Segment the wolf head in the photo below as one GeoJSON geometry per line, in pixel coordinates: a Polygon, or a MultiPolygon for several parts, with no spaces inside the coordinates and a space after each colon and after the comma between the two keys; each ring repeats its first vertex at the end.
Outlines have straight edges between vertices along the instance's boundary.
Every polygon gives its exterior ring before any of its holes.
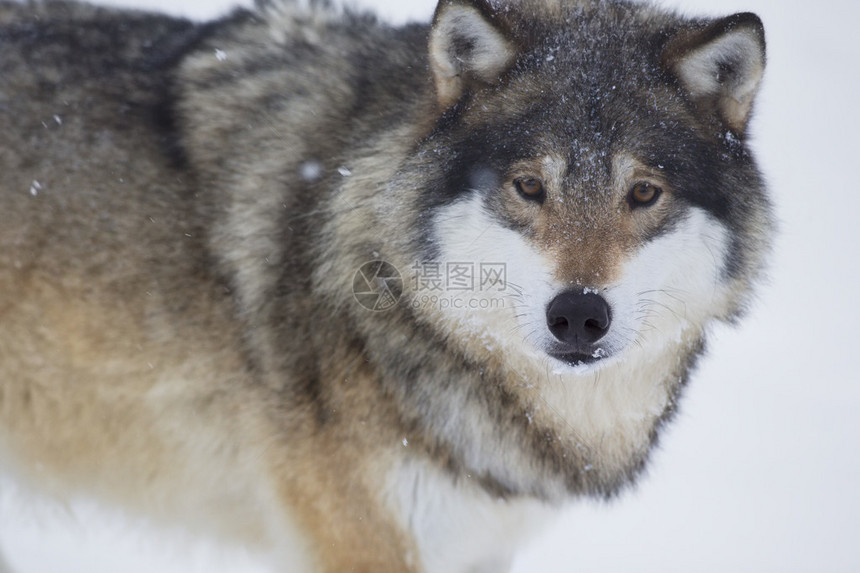
{"type": "Polygon", "coordinates": [[[766,62],[763,26],[754,14],[739,14],[715,21],[688,21],[641,4],[584,2],[500,3],[486,0],[442,1],[436,12],[428,46],[440,118],[418,155],[438,166],[437,178],[422,196],[428,237],[421,257],[445,264],[461,261],[505,265],[505,288],[478,297],[502,297],[503,304],[448,303],[444,313],[454,331],[473,330],[473,351],[481,355],[489,338],[513,357],[548,365],[553,372],[587,372],[636,352],[655,355],[693,333],[696,339],[710,319],[732,319],[742,310],[768,242],[769,211],[762,180],[745,144],[750,114],[766,62]]]}
{"type": "MultiPolygon", "coordinates": [[[[770,208],[761,176],[747,146],[748,123],[765,63],[763,28],[756,15],[741,14],[718,20],[690,20],[646,4],[630,2],[443,0],[430,28],[411,27],[397,44],[368,40],[385,67],[367,71],[356,101],[373,100],[349,110],[361,124],[344,159],[350,168],[324,206],[325,230],[315,256],[314,290],[325,294],[326,312],[356,327],[367,362],[378,368],[380,382],[412,436],[421,435],[447,466],[481,478],[496,491],[554,498],[572,493],[609,494],[630,481],[643,466],[660,427],[672,412],[713,320],[733,320],[743,311],[770,245],[770,208]],[[385,298],[387,312],[372,313],[342,297],[355,287],[352,273],[373,258],[387,261],[404,276],[385,298]],[[420,56],[416,46],[426,33],[429,41],[420,56]]],[[[390,276],[370,276],[389,286],[390,276]]]]}

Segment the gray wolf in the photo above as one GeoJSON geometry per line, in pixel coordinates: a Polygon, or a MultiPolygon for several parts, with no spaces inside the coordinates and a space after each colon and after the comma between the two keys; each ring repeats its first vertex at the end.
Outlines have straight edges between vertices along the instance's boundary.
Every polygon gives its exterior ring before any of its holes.
{"type": "Polygon", "coordinates": [[[60,498],[93,497],[136,514],[270,552],[285,571],[494,572],[508,569],[517,544],[565,502],[585,496],[610,497],[635,480],[676,407],[713,321],[735,321],[746,308],[767,258],[772,226],[768,196],[748,143],[747,127],[765,65],[765,37],[760,19],[746,12],[719,19],[688,19],[649,4],[578,0],[441,0],[431,24],[397,27],[325,3],[272,1],[209,24],[63,2],[0,3],[0,447],[4,467],[22,481],[60,498]]]}

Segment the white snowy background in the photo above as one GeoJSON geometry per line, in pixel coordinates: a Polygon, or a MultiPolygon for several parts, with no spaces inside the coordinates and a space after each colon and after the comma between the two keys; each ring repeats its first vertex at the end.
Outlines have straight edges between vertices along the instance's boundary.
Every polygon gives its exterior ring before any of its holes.
{"type": "MultiPolygon", "coordinates": [[[[738,11],[755,11],[765,20],[770,61],[752,130],[755,148],[776,200],[781,229],[769,282],[750,316],[739,329],[716,328],[708,355],[689,389],[678,419],[671,425],[645,479],[636,488],[610,504],[585,502],[573,505],[558,522],[522,553],[515,566],[515,573],[610,572],[829,572],[859,572],[860,566],[860,347],[857,329],[860,318],[860,195],[860,45],[855,38],[860,5],[850,0],[687,0],[668,0],[662,3],[690,14],[726,15],[738,11]]],[[[8,486],[0,501],[0,547],[17,573],[259,572],[265,569],[250,556],[213,547],[178,534],[160,532],[86,505],[47,508],[8,486]]],[[[224,13],[233,3],[229,0],[104,0],[108,3],[153,8],[198,19],[224,13]]],[[[363,0],[357,4],[375,7],[382,16],[396,22],[430,17],[434,0],[363,0]]]]}

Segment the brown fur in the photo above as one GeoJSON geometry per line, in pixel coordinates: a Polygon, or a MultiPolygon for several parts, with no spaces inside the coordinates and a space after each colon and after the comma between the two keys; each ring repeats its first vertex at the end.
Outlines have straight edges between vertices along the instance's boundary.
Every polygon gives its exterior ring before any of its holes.
{"type": "MultiPolygon", "coordinates": [[[[434,30],[424,25],[392,29],[364,15],[344,14],[316,3],[306,10],[278,2],[207,25],[59,2],[0,5],[0,454],[19,479],[64,499],[91,495],[165,523],[173,523],[278,552],[286,564],[306,552],[312,570],[326,572],[420,573],[431,560],[468,554],[468,535],[578,495],[611,496],[638,474],[700,351],[707,320],[734,316],[742,307],[767,247],[768,207],[754,163],[721,139],[741,116],[718,96],[698,97],[672,75],[688,51],[713,38],[694,32],[703,26],[645,6],[592,2],[515,4],[501,12],[483,0],[440,3],[434,30]],[[653,135],[652,97],[697,151],[721,188],[747,188],[747,204],[727,201],[734,236],[761,247],[737,248],[725,277],[727,296],[642,365],[622,362],[610,368],[601,383],[563,386],[544,363],[510,349],[500,351],[447,315],[402,304],[387,314],[363,310],[351,297],[353,274],[366,261],[382,258],[403,270],[434,255],[433,217],[465,191],[464,174],[487,157],[503,157],[505,166],[488,165],[495,185],[490,214],[555,263],[554,278],[565,286],[603,287],[621,281],[621,268],[638,248],[699,196],[683,197],[638,145],[653,135]],[[630,153],[605,144],[595,126],[567,119],[591,107],[611,118],[641,113],[616,140],[634,140],[630,153]],[[649,213],[623,209],[630,186],[643,179],[663,187],[667,200],[649,213]],[[573,79],[587,63],[606,76],[607,104],[593,105],[573,79]],[[524,175],[541,177],[549,197],[542,207],[522,202],[511,182],[524,175]],[[542,68],[554,41],[572,48],[552,53],[562,72],[542,68]],[[631,58],[584,58],[603,44],[631,58]],[[500,50],[500,58],[474,56],[480,41],[500,50]],[[465,9],[467,25],[446,20],[446,12],[465,9]],[[684,37],[664,57],[660,41],[684,37]],[[445,520],[464,506],[467,519],[445,520]],[[616,44],[607,30],[624,30],[616,44]]],[[[507,540],[495,540],[463,570],[496,570],[507,565],[507,540]]]]}

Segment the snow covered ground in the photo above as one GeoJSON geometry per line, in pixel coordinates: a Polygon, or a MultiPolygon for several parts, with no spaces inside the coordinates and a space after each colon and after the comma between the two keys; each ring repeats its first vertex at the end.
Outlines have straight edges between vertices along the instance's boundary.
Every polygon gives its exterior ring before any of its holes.
{"type": "MultiPolygon", "coordinates": [[[[854,39],[860,4],[849,0],[823,0],[814,4],[790,0],[670,0],[663,3],[689,12],[719,15],[754,10],[766,23],[769,45],[768,73],[753,127],[756,148],[778,206],[781,231],[769,285],[740,329],[717,328],[708,355],[682,403],[681,415],[669,429],[644,481],[611,505],[583,503],[572,506],[563,518],[520,556],[515,573],[610,572],[860,572],[860,336],[856,333],[860,317],[860,193],[853,193],[860,129],[860,44],[854,39]]],[[[19,573],[66,573],[262,571],[262,566],[243,554],[226,554],[185,538],[154,532],[87,507],[77,507],[73,518],[53,510],[28,518],[28,504],[7,493],[0,505],[0,546],[19,573]]],[[[224,12],[230,1],[204,0],[180,3],[173,0],[113,0],[109,3],[152,7],[199,18],[224,12]]],[[[433,9],[433,0],[362,0],[392,19],[427,18],[433,9]]]]}

